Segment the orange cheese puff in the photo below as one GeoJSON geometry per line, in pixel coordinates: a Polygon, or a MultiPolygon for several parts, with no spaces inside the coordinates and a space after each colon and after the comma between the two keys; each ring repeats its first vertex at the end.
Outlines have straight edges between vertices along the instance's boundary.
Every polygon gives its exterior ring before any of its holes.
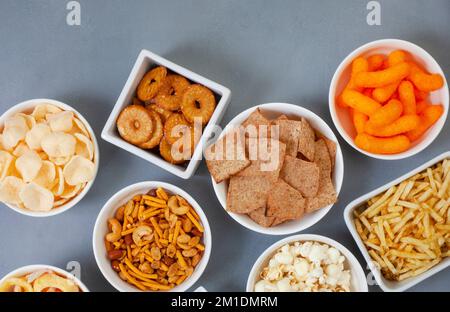
{"type": "Polygon", "coordinates": [[[365,133],[361,133],[356,136],[355,140],[355,144],[360,148],[366,151],[377,154],[394,154],[403,152],[409,149],[410,145],[410,141],[406,135],[400,135],[388,138],[377,138],[365,133]]]}
{"type": "Polygon", "coordinates": [[[411,82],[407,81],[402,81],[400,84],[398,89],[400,101],[401,101],[404,107],[403,111],[405,115],[409,115],[416,114],[416,101],[414,92],[414,88],[411,82]]]}
{"type": "Polygon", "coordinates": [[[415,98],[416,96],[416,101],[422,101],[427,99],[428,98],[428,94],[427,92],[421,91],[416,88],[414,88],[415,98]]]}
{"type": "Polygon", "coordinates": [[[407,62],[403,62],[390,67],[383,70],[371,72],[362,72],[355,75],[355,82],[356,86],[368,88],[373,88],[382,87],[387,85],[401,80],[408,76],[410,72],[410,66],[407,62]]]}
{"type": "Polygon", "coordinates": [[[379,127],[391,124],[401,116],[403,111],[403,106],[401,102],[397,100],[390,100],[387,104],[381,107],[370,116],[369,122],[371,126],[375,127],[379,127]]]}
{"type": "Polygon", "coordinates": [[[412,130],[407,133],[408,138],[413,141],[417,139],[423,135],[443,114],[444,110],[442,105],[428,105],[425,109],[419,116],[420,120],[419,126],[412,130]]]}
{"type": "Polygon", "coordinates": [[[421,114],[429,105],[431,105],[428,101],[424,100],[417,102],[416,107],[416,112],[417,114],[421,114]]]}
{"type": "Polygon", "coordinates": [[[443,86],[444,82],[443,77],[439,74],[428,74],[421,69],[417,64],[411,63],[411,70],[408,79],[413,82],[417,89],[421,91],[428,92],[434,91],[439,89],[443,86]]]}
{"type": "Polygon", "coordinates": [[[379,137],[389,137],[401,134],[406,133],[415,129],[419,126],[420,122],[419,116],[415,115],[404,115],[392,123],[388,125],[380,127],[374,127],[368,122],[365,126],[364,131],[368,134],[379,137]]]}
{"type": "MultiPolygon", "coordinates": [[[[368,66],[368,62],[365,58],[361,57],[359,57],[352,61],[352,66],[350,79],[344,90],[349,89],[354,89],[358,91],[362,91],[362,88],[359,88],[355,86],[354,81],[354,77],[357,73],[362,72],[368,71],[369,65],[368,66]]],[[[342,100],[342,93],[338,96],[337,101],[338,105],[343,106],[341,107],[346,107],[346,105],[342,100]]]]}
{"type": "Polygon", "coordinates": [[[380,104],[371,98],[364,95],[359,92],[352,90],[345,90],[342,94],[342,99],[345,104],[366,115],[369,116],[374,113],[377,109],[381,107],[381,104],[380,104]]]}
{"type": "Polygon", "coordinates": [[[397,89],[399,85],[400,82],[394,82],[383,87],[375,88],[372,94],[373,98],[377,101],[381,103],[383,103],[390,99],[391,97],[397,89]]]}
{"type": "Polygon", "coordinates": [[[369,56],[367,59],[369,67],[368,71],[375,71],[380,69],[383,65],[383,64],[385,58],[383,54],[376,54],[369,56]]]}
{"type": "Polygon", "coordinates": [[[393,50],[388,56],[388,66],[393,66],[400,63],[405,61],[406,59],[406,55],[405,51],[401,50],[393,50]]]}
{"type": "Polygon", "coordinates": [[[364,132],[364,128],[366,123],[369,118],[368,116],[356,110],[352,109],[351,108],[353,123],[357,133],[361,133],[364,132]]]}
{"type": "Polygon", "coordinates": [[[363,95],[364,95],[368,97],[372,97],[372,94],[374,89],[372,88],[365,88],[363,92],[362,91],[363,95]]]}

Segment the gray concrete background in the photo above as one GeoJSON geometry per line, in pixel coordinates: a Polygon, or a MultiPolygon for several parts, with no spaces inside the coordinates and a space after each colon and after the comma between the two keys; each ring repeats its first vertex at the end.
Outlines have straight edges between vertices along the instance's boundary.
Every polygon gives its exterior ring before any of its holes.
{"type": "MultiPolygon", "coordinates": [[[[243,291],[250,268],[261,252],[271,244],[282,238],[257,234],[245,229],[228,216],[215,197],[206,167],[202,164],[193,178],[187,181],[176,177],[100,139],[100,132],[124,84],[140,50],[146,48],[230,88],[234,96],[222,122],[223,126],[241,111],[257,104],[275,101],[297,104],[312,110],[324,119],[338,135],[332,123],[327,104],[329,83],[334,72],[341,60],[354,49],[367,42],[383,38],[398,38],[411,41],[423,47],[434,56],[448,77],[450,68],[450,41],[448,33],[450,26],[450,2],[446,0],[421,1],[415,0],[380,1],[382,12],[382,26],[369,26],[366,22],[366,1],[345,0],[293,1],[207,1],[81,0],[81,26],[66,25],[66,0],[21,1],[0,0],[0,112],[24,100],[45,97],[57,99],[73,106],[83,114],[95,130],[100,146],[101,165],[95,184],[86,197],[74,208],[59,216],[42,219],[26,217],[0,205],[0,277],[20,266],[37,263],[51,264],[64,268],[69,261],[77,261],[81,263],[82,279],[91,291],[113,291],[98,269],[92,251],[91,237],[96,216],[108,198],[125,186],[142,180],[162,180],[179,186],[191,194],[203,208],[209,219],[213,236],[213,251],[208,267],[196,286],[202,285],[211,291],[243,291]]],[[[325,218],[303,233],[321,234],[337,240],[350,249],[365,267],[365,262],[345,226],[342,213],[345,206],[353,199],[412,169],[449,148],[449,129],[448,123],[437,140],[423,152],[407,160],[385,161],[370,159],[354,151],[339,137],[345,160],[345,178],[339,201],[325,218]]],[[[448,269],[411,289],[415,291],[450,291],[450,270],[448,269]]],[[[375,285],[371,290],[379,291],[375,285]]]]}

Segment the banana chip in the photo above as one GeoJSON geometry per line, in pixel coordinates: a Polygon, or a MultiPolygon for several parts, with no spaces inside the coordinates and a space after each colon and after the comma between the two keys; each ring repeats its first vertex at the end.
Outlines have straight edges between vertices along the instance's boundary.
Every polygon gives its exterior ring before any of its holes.
{"type": "Polygon", "coordinates": [[[19,191],[19,196],[24,205],[26,209],[33,211],[49,211],[53,208],[54,198],[53,193],[41,186],[35,183],[31,182],[22,188],[20,192],[19,191]]]}
{"type": "Polygon", "coordinates": [[[78,286],[71,280],[52,273],[48,273],[43,275],[36,279],[33,285],[34,292],[43,292],[45,289],[52,288],[56,289],[62,292],[78,292],[79,290],[78,286]]]}
{"type": "Polygon", "coordinates": [[[44,151],[51,157],[65,157],[74,155],[75,151],[76,140],[74,136],[63,132],[54,132],[44,137],[41,142],[41,145],[44,151]]]}
{"type": "Polygon", "coordinates": [[[82,186],[82,184],[78,184],[74,186],[69,185],[65,185],[64,192],[59,196],[63,199],[68,199],[72,198],[76,196],[80,190],[82,186]]]}
{"type": "Polygon", "coordinates": [[[9,150],[14,148],[19,142],[24,139],[29,129],[26,120],[21,116],[17,115],[6,119],[3,133],[2,142],[5,148],[9,150]]]}
{"type": "Polygon", "coordinates": [[[5,151],[0,151],[0,181],[4,179],[8,173],[10,166],[14,158],[12,155],[5,151]]]}
{"type": "Polygon", "coordinates": [[[72,157],[73,156],[68,156],[64,157],[49,157],[49,160],[53,162],[55,165],[59,166],[63,166],[69,162],[72,157]]]}
{"type": "Polygon", "coordinates": [[[46,115],[50,114],[54,114],[62,111],[63,110],[59,108],[54,105],[46,103],[41,103],[43,104],[38,104],[33,111],[31,115],[35,118],[35,120],[39,122],[44,120],[46,119],[46,115]]]}
{"type": "Polygon", "coordinates": [[[43,161],[42,164],[41,168],[36,176],[33,180],[33,182],[45,188],[50,189],[53,183],[54,185],[54,181],[56,177],[56,172],[55,165],[50,161],[43,161]]]}
{"type": "Polygon", "coordinates": [[[51,134],[51,130],[49,126],[48,125],[43,123],[38,123],[40,124],[37,124],[26,134],[25,141],[30,148],[36,150],[42,150],[41,143],[42,139],[50,134],[51,134]]]}
{"type": "Polygon", "coordinates": [[[16,157],[20,157],[21,156],[27,152],[31,150],[30,149],[26,143],[20,142],[15,148],[12,154],[16,157]]]}
{"type": "Polygon", "coordinates": [[[73,120],[74,116],[73,112],[67,111],[64,111],[49,115],[48,114],[47,120],[52,131],[55,132],[68,132],[72,129],[73,125],[73,120]]]}
{"type": "Polygon", "coordinates": [[[93,162],[81,156],[76,155],[66,164],[63,170],[63,174],[66,182],[69,185],[75,186],[75,185],[90,181],[93,179],[95,171],[95,166],[93,162]]]}
{"type": "Polygon", "coordinates": [[[77,138],[77,143],[75,149],[75,154],[81,156],[82,156],[90,160],[92,160],[94,155],[94,148],[93,144],[89,138],[82,134],[76,133],[73,135],[77,138]]]}
{"type": "Polygon", "coordinates": [[[56,196],[60,196],[64,191],[65,186],[65,182],[63,174],[63,169],[62,171],[61,167],[57,167],[57,178],[58,182],[52,189],[53,194],[56,196]]]}
{"type": "Polygon", "coordinates": [[[83,134],[88,137],[90,137],[89,133],[86,128],[84,124],[78,118],[74,118],[74,124],[77,126],[73,128],[78,131],[76,132],[81,132],[83,134]]]}
{"type": "Polygon", "coordinates": [[[16,116],[20,116],[24,118],[29,129],[30,129],[36,125],[36,121],[34,117],[30,115],[22,113],[17,113],[16,116]]]}
{"type": "Polygon", "coordinates": [[[13,176],[9,176],[4,178],[0,185],[0,201],[11,204],[19,205],[22,201],[20,197],[20,193],[26,185],[21,179],[13,176]]]}
{"type": "Polygon", "coordinates": [[[34,150],[29,150],[17,159],[15,163],[16,168],[19,172],[23,178],[24,182],[31,182],[35,178],[42,166],[42,161],[38,154],[34,150]]]}

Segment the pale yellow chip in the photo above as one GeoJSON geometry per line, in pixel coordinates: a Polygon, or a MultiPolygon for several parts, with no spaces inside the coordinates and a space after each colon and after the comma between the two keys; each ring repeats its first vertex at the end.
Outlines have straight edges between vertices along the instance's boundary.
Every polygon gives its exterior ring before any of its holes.
{"type": "Polygon", "coordinates": [[[0,151],[0,181],[2,181],[7,175],[12,162],[13,162],[14,158],[11,154],[5,151],[0,151]]]}
{"type": "Polygon", "coordinates": [[[63,110],[59,108],[54,105],[47,103],[42,103],[37,105],[34,109],[32,113],[32,115],[38,122],[46,119],[46,115],[49,114],[54,114],[62,111],[63,110]]]}
{"type": "Polygon", "coordinates": [[[73,131],[77,130],[83,134],[88,137],[90,137],[90,135],[86,127],[83,123],[82,121],[75,117],[73,121],[76,126],[77,127],[74,127],[73,131]]]}
{"type": "Polygon", "coordinates": [[[63,205],[68,202],[71,198],[63,198],[59,199],[54,202],[54,206],[55,208],[63,205]]]}
{"type": "Polygon", "coordinates": [[[69,162],[72,157],[73,156],[67,156],[65,157],[49,157],[49,160],[54,163],[54,164],[58,166],[62,166],[62,167],[69,162]]]}
{"type": "Polygon", "coordinates": [[[23,178],[24,182],[31,182],[36,176],[41,168],[42,164],[42,160],[36,152],[32,150],[29,150],[21,156],[17,158],[15,164],[16,168],[23,178]]]}
{"type": "Polygon", "coordinates": [[[77,133],[73,135],[76,137],[77,141],[75,152],[76,155],[82,156],[90,160],[92,160],[94,155],[94,148],[93,144],[89,138],[82,134],[77,133]]]}
{"type": "Polygon", "coordinates": [[[23,113],[19,113],[15,115],[18,116],[20,116],[24,118],[26,121],[28,128],[30,129],[36,125],[36,121],[34,117],[31,115],[23,113]]]}
{"type": "Polygon", "coordinates": [[[64,192],[59,196],[63,199],[68,199],[72,198],[77,195],[80,190],[82,186],[82,184],[78,184],[74,186],[69,185],[65,185],[64,192]]]}
{"type": "Polygon", "coordinates": [[[63,132],[54,132],[44,137],[41,142],[42,149],[46,152],[49,157],[65,157],[74,155],[75,151],[76,140],[74,136],[63,132]]]}
{"type": "Polygon", "coordinates": [[[93,162],[81,156],[76,155],[66,164],[63,170],[63,174],[66,182],[69,185],[75,186],[75,185],[90,181],[94,178],[95,170],[95,166],[93,162]]]}
{"type": "Polygon", "coordinates": [[[21,116],[16,115],[6,119],[3,133],[2,138],[2,143],[4,147],[8,150],[13,149],[20,141],[25,139],[26,134],[29,129],[25,118],[21,116]]]}
{"type": "Polygon", "coordinates": [[[49,211],[53,208],[54,200],[54,195],[50,191],[43,187],[35,183],[31,182],[21,189],[19,196],[24,205],[25,208],[34,211],[44,212],[49,211]]]}
{"type": "Polygon", "coordinates": [[[20,204],[22,201],[19,195],[22,190],[26,184],[19,178],[12,176],[6,176],[0,184],[0,201],[11,204],[16,205],[20,204]]]}
{"type": "Polygon", "coordinates": [[[26,143],[30,148],[38,151],[42,150],[41,143],[42,139],[48,135],[51,134],[51,130],[49,126],[48,125],[43,123],[39,123],[34,126],[26,135],[25,140],[26,143]]]}
{"type": "Polygon", "coordinates": [[[73,120],[74,116],[73,112],[67,111],[63,111],[57,113],[48,115],[47,118],[48,123],[50,127],[53,132],[68,132],[72,129],[73,125],[73,120]]]}
{"type": "Polygon", "coordinates": [[[63,174],[63,171],[61,167],[57,167],[57,178],[58,182],[52,189],[52,193],[56,196],[60,196],[64,191],[65,186],[65,182],[63,174]]]}
{"type": "Polygon", "coordinates": [[[25,153],[29,151],[30,151],[30,149],[26,143],[22,142],[20,142],[15,148],[12,154],[16,157],[20,157],[21,156],[25,153]]]}
{"type": "Polygon", "coordinates": [[[50,189],[56,177],[56,171],[55,166],[52,162],[48,161],[43,161],[40,169],[38,173],[34,179],[33,178],[33,182],[45,188],[50,189]]]}

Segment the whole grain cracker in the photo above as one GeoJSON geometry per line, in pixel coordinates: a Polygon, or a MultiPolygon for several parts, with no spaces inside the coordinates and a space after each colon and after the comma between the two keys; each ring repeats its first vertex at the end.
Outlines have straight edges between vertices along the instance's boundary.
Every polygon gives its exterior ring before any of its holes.
{"type": "Polygon", "coordinates": [[[284,179],[287,183],[300,192],[303,196],[308,197],[313,197],[317,194],[319,187],[319,178],[320,172],[319,167],[316,163],[310,162],[286,155],[283,166],[280,172],[280,178],[284,179]]]}
{"type": "Polygon", "coordinates": [[[314,159],[315,148],[314,147],[315,137],[315,133],[314,129],[310,126],[309,122],[304,118],[302,118],[301,121],[300,132],[298,144],[298,152],[302,154],[304,157],[310,161],[313,161],[314,159]]]}
{"type": "Polygon", "coordinates": [[[300,219],[303,215],[305,208],[306,201],[301,194],[301,193],[292,187],[282,179],[279,179],[272,188],[270,193],[268,197],[266,215],[282,219],[300,219]]]}
{"type": "Polygon", "coordinates": [[[227,196],[227,210],[237,213],[249,213],[257,209],[266,208],[267,199],[272,183],[271,181],[263,177],[241,177],[233,176],[230,180],[227,196]]]}

